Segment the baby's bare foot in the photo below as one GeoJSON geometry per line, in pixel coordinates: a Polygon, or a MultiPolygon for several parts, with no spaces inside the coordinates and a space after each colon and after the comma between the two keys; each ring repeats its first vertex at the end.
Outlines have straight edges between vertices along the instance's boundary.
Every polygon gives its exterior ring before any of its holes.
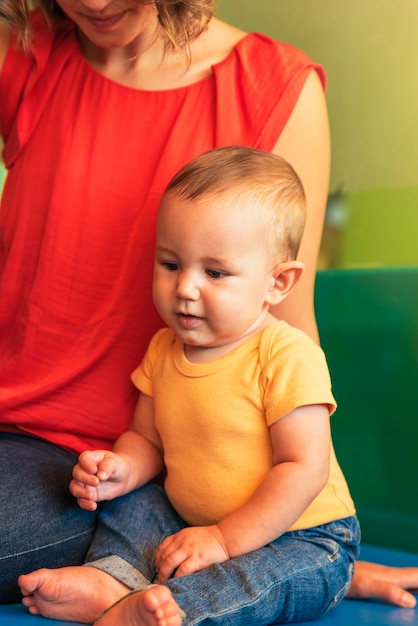
{"type": "Polygon", "coordinates": [[[97,626],[180,626],[183,622],[179,607],[172,596],[171,591],[166,587],[161,585],[150,587],[149,589],[129,595],[107,611],[97,622],[97,626]]]}
{"type": "Polygon", "coordinates": [[[99,613],[111,605],[130,590],[124,585],[105,572],[96,568],[85,566],[76,566],[57,569],[41,569],[19,577],[18,581],[23,597],[22,602],[28,608],[30,613],[53,619],[82,622],[88,624],[92,624],[99,613]]]}

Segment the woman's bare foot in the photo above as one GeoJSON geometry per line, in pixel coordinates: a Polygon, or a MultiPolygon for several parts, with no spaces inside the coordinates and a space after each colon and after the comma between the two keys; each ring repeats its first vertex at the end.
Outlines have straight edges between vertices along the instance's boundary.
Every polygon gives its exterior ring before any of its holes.
{"type": "Polygon", "coordinates": [[[391,567],[380,564],[363,561],[356,561],[355,566],[354,575],[350,589],[347,595],[352,598],[377,598],[400,607],[413,608],[417,605],[417,600],[408,589],[416,593],[418,588],[418,567],[391,567]]]}
{"type": "Polygon", "coordinates": [[[151,587],[147,590],[131,594],[119,602],[102,616],[97,622],[97,626],[180,626],[182,623],[181,611],[172,596],[171,591],[166,587],[161,585],[151,587]]]}
{"type": "Polygon", "coordinates": [[[53,619],[82,622],[88,624],[92,624],[99,613],[107,608],[129,592],[129,588],[105,572],[96,568],[87,566],[76,566],[57,569],[41,569],[19,577],[18,581],[23,597],[22,602],[28,608],[30,613],[53,619]]]}

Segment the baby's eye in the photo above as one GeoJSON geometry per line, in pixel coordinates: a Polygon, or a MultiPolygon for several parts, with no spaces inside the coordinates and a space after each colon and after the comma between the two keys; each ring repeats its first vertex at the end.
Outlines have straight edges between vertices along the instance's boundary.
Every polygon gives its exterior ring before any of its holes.
{"type": "Polygon", "coordinates": [[[222,278],[226,276],[225,272],[219,271],[221,270],[215,270],[210,269],[206,270],[206,272],[210,277],[214,279],[218,279],[222,278]]]}
{"type": "Polygon", "coordinates": [[[171,262],[162,262],[161,265],[165,267],[168,271],[172,272],[175,271],[179,269],[179,265],[175,263],[171,262]]]}

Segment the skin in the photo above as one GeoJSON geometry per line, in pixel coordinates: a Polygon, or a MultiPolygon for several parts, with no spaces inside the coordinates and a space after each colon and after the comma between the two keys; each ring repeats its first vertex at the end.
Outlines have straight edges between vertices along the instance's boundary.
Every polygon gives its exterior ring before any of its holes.
{"type": "Polygon", "coordinates": [[[276,318],[268,314],[269,308],[282,302],[290,293],[302,274],[303,266],[300,262],[272,258],[264,246],[259,245],[265,238],[264,224],[259,213],[242,210],[233,195],[224,193],[220,198],[206,198],[191,202],[184,201],[171,192],[162,198],[157,227],[157,242],[154,278],[153,298],[158,311],[165,323],[173,328],[181,339],[187,344],[186,356],[193,361],[210,361],[220,357],[235,348],[276,318]]]}
{"type": "MultiPolygon", "coordinates": [[[[155,40],[155,17],[152,6],[137,4],[132,0],[68,0],[59,2],[64,11],[74,18],[86,60],[98,71],[121,84],[142,89],[163,89],[190,84],[210,74],[212,65],[224,59],[244,33],[214,18],[208,31],[192,44],[192,65],[186,72],[182,61],[174,55],[163,57],[161,43],[155,40]],[[105,32],[85,16],[98,14],[102,16],[121,14],[121,19],[105,32]]],[[[307,198],[307,223],[299,257],[306,267],[303,275],[289,297],[271,309],[277,316],[302,329],[318,342],[318,336],[313,306],[313,294],[315,271],[322,231],[329,182],[330,148],[327,112],[323,91],[316,73],[312,72],[308,78],[293,112],[273,151],[278,153],[291,162],[303,182],[307,198]]],[[[405,589],[418,587],[418,568],[394,568],[358,561],[349,596],[361,598],[376,597],[401,606],[415,606],[415,598],[405,589]]],[[[53,617],[54,606],[65,604],[65,599],[59,598],[59,590],[64,582],[71,586],[71,574],[67,571],[56,570],[53,575],[48,569],[20,577],[25,604],[31,611],[53,617]]],[[[127,589],[116,580],[97,580],[98,588],[108,587],[108,602],[121,596],[127,589]]],[[[6,54],[10,38],[10,29],[0,23],[0,70],[6,54]]],[[[91,602],[90,594],[84,598],[84,589],[80,589],[79,602],[91,602]]],[[[96,571],[90,572],[91,580],[95,580],[96,571]]]]}
{"type": "Polygon", "coordinates": [[[176,604],[172,602],[172,597],[167,587],[159,586],[146,591],[138,593],[133,596],[129,596],[126,600],[116,605],[110,612],[105,614],[98,622],[102,626],[113,626],[116,624],[122,624],[125,626],[138,626],[140,619],[144,626],[179,626],[182,622],[182,618],[179,612],[176,604]],[[129,602],[130,598],[134,601],[129,602]]]}

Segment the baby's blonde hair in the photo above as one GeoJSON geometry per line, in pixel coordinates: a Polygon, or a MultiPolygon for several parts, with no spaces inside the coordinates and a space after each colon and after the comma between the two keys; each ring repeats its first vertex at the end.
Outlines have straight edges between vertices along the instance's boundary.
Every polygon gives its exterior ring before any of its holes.
{"type": "Polygon", "coordinates": [[[165,193],[174,194],[186,201],[192,201],[198,198],[209,198],[214,201],[221,196],[227,195],[231,202],[238,202],[244,211],[256,211],[265,222],[266,234],[266,242],[269,251],[275,260],[292,260],[297,257],[303,233],[306,216],[306,203],[304,190],[301,181],[292,166],[280,156],[255,149],[238,146],[231,146],[211,150],[194,159],[180,170],[169,183],[165,193]]]}

